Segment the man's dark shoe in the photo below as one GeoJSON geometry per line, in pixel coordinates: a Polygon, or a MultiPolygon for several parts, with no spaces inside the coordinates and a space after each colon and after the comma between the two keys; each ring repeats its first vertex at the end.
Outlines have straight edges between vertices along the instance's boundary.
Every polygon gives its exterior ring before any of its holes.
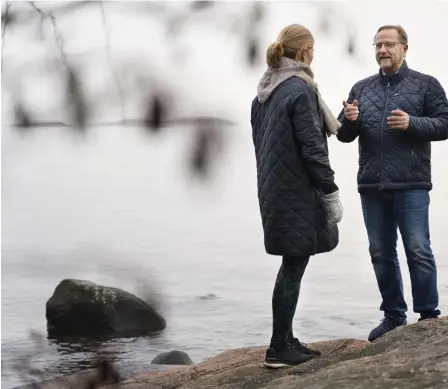
{"type": "Polygon", "coordinates": [[[307,344],[300,342],[299,339],[295,338],[294,338],[291,343],[295,349],[301,353],[308,355],[319,356],[321,356],[321,352],[317,350],[312,349],[307,346],[307,344]]]}
{"type": "Polygon", "coordinates": [[[269,368],[279,368],[298,365],[306,362],[314,358],[314,356],[310,354],[304,354],[296,350],[292,345],[288,345],[288,347],[281,351],[277,351],[272,348],[267,349],[265,358],[264,365],[269,368]]]}
{"type": "Polygon", "coordinates": [[[424,311],[420,313],[420,317],[418,320],[419,322],[423,320],[430,319],[437,319],[441,314],[440,310],[432,310],[430,311],[424,311]]]}
{"type": "Polygon", "coordinates": [[[438,316],[421,316],[418,320],[418,322],[425,320],[434,319],[438,319],[438,316]]]}
{"type": "Polygon", "coordinates": [[[371,331],[369,335],[368,340],[371,342],[389,332],[400,326],[403,326],[407,324],[406,319],[394,319],[389,317],[385,317],[378,326],[371,331]]]}

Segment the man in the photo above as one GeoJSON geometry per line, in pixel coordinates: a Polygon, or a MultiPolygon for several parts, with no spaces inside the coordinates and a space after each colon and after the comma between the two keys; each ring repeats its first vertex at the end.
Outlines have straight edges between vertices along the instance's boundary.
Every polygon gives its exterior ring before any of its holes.
{"type": "Polygon", "coordinates": [[[374,38],[374,47],[377,61],[380,67],[379,73],[360,81],[353,86],[338,119],[342,124],[337,137],[342,142],[353,142],[358,136],[359,148],[359,168],[357,177],[364,219],[369,241],[369,251],[382,299],[380,310],[384,311],[384,317],[379,326],[372,330],[368,339],[372,341],[399,326],[406,324],[407,305],[404,299],[402,279],[397,254],[397,227],[400,232],[405,250],[411,279],[414,312],[421,314],[419,320],[437,318],[440,314],[438,307],[437,269],[431,248],[428,217],[429,192],[432,188],[431,175],[431,141],[448,140],[448,104],[445,92],[438,80],[433,77],[408,68],[405,58],[408,48],[408,39],[405,30],[400,26],[387,25],[380,28],[374,38]]]}

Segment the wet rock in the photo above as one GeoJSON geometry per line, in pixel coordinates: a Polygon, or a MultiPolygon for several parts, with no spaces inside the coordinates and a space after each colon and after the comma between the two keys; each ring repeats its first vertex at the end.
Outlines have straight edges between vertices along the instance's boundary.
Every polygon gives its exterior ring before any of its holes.
{"type": "Polygon", "coordinates": [[[190,358],[185,352],[175,350],[171,350],[173,351],[166,352],[159,355],[152,360],[151,364],[168,365],[192,365],[193,361],[190,358]]]}
{"type": "Polygon", "coordinates": [[[51,298],[46,302],[46,316],[49,335],[54,337],[70,335],[111,337],[118,337],[137,336],[162,330],[166,327],[165,319],[150,305],[136,296],[117,288],[98,285],[89,281],[66,279],[57,286],[51,298]]]}

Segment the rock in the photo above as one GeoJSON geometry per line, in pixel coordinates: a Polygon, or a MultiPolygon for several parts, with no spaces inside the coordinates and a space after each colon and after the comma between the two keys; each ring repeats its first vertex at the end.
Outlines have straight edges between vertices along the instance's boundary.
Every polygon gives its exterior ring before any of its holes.
{"type": "Polygon", "coordinates": [[[159,355],[152,360],[151,364],[170,365],[192,365],[193,361],[190,358],[185,352],[175,350],[171,350],[173,351],[166,352],[159,355]]]}
{"type": "Polygon", "coordinates": [[[232,388],[239,389],[254,388],[258,389],[272,380],[286,374],[299,374],[304,371],[312,371],[343,360],[357,358],[367,343],[366,341],[350,340],[337,340],[335,341],[322,342],[312,345],[319,348],[324,353],[323,357],[314,360],[306,364],[292,368],[273,370],[267,369],[262,366],[266,346],[258,347],[249,347],[227,351],[215,357],[191,367],[184,366],[171,369],[167,371],[144,374],[130,380],[121,383],[120,389],[132,389],[181,388],[185,389],[208,388],[232,388]]]}
{"type": "Polygon", "coordinates": [[[199,297],[200,300],[214,300],[218,298],[217,295],[216,295],[212,293],[209,293],[205,295],[199,297]]]}
{"type": "Polygon", "coordinates": [[[228,351],[208,360],[191,367],[183,366],[162,372],[147,373],[121,383],[120,389],[277,389],[294,389],[298,388],[317,389],[382,389],[386,388],[427,389],[448,389],[448,316],[436,320],[428,320],[398,328],[372,343],[353,339],[322,342],[310,345],[322,351],[322,356],[298,366],[274,370],[263,368],[262,363],[266,347],[249,347],[228,351]]]}
{"type": "Polygon", "coordinates": [[[155,309],[138,297],[117,288],[98,285],[88,281],[65,279],[57,286],[52,296],[46,303],[46,315],[48,327],[48,331],[51,336],[80,335],[84,336],[121,337],[143,335],[152,332],[163,330],[166,326],[165,319],[157,313],[155,309]]]}
{"type": "Polygon", "coordinates": [[[418,323],[418,325],[405,326],[397,328],[395,331],[391,332],[384,337],[379,338],[374,342],[369,344],[363,351],[362,356],[371,356],[388,352],[397,348],[412,348],[416,346],[422,346],[431,342],[432,339],[441,340],[448,339],[448,317],[444,317],[439,319],[429,319],[418,323]]]}

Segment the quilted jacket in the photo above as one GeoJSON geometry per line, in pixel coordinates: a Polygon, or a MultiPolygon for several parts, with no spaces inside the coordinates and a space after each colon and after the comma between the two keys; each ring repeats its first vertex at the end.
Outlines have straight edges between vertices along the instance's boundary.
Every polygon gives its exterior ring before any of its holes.
{"type": "Polygon", "coordinates": [[[337,225],[328,226],[320,201],[322,192],[330,193],[339,189],[334,182],[334,173],[330,166],[326,136],[323,119],[318,109],[316,93],[299,77],[290,77],[271,90],[268,98],[260,100],[258,95],[253,101],[251,108],[251,121],[257,168],[258,197],[264,235],[265,250],[268,254],[287,256],[308,256],[333,250],[337,246],[339,237],[337,225]]]}
{"type": "Polygon", "coordinates": [[[342,124],[337,137],[341,142],[353,142],[358,136],[359,150],[358,191],[361,192],[367,189],[394,189],[421,188],[432,189],[431,174],[431,141],[439,141],[448,139],[448,104],[445,92],[438,80],[431,76],[409,69],[405,61],[400,70],[391,76],[383,75],[381,71],[375,75],[360,81],[352,87],[348,99],[350,103],[357,98],[359,105],[359,121],[351,122],[345,119],[342,110],[338,118],[342,124]],[[408,131],[403,131],[388,127],[387,118],[393,109],[404,110],[410,117],[408,131]]]}

